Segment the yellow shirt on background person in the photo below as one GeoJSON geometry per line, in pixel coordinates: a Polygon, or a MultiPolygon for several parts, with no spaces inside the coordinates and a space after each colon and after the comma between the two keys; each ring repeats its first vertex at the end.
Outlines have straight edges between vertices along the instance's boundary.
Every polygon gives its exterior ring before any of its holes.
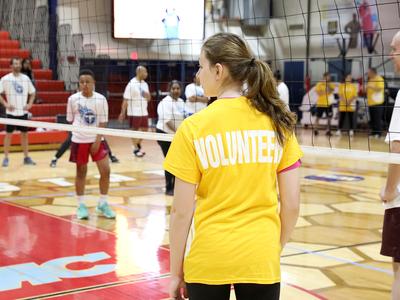
{"type": "Polygon", "coordinates": [[[270,284],[280,282],[280,236],[281,226],[278,211],[277,182],[277,173],[295,164],[303,155],[294,135],[288,138],[283,148],[279,146],[271,119],[250,106],[248,98],[242,97],[230,99],[219,99],[203,110],[185,120],[176,133],[164,163],[164,168],[181,180],[198,185],[196,193],[197,198],[192,227],[188,238],[184,268],[185,282],[211,284],[248,283],[270,284]]]}
{"type": "Polygon", "coordinates": [[[367,96],[368,106],[381,105],[384,101],[384,80],[381,76],[377,75],[372,79],[367,82],[367,96]],[[376,92],[375,89],[379,89],[376,92]]]}
{"type": "Polygon", "coordinates": [[[356,84],[350,82],[346,82],[344,83],[340,83],[338,89],[338,93],[340,98],[339,105],[339,111],[342,112],[354,112],[356,107],[356,100],[353,98],[356,98],[358,94],[358,89],[356,84]]]}
{"type": "Polygon", "coordinates": [[[317,107],[328,107],[333,104],[334,99],[333,96],[333,92],[335,88],[335,84],[331,83],[327,83],[326,81],[321,81],[321,82],[316,83],[315,90],[318,96],[317,101],[317,107]]]}

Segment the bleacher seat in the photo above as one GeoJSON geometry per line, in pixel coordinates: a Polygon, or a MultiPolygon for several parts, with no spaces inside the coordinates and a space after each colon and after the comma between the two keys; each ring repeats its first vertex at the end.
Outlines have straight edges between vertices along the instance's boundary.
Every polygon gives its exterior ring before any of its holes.
{"type": "Polygon", "coordinates": [[[0,49],[18,49],[20,48],[20,44],[19,41],[15,40],[1,40],[0,45],[0,49]]]}
{"type": "Polygon", "coordinates": [[[30,111],[34,117],[42,117],[55,116],[58,114],[65,114],[66,112],[66,108],[67,104],[63,104],[34,104],[31,110],[30,111]]]}
{"type": "Polygon", "coordinates": [[[10,36],[9,32],[5,31],[0,31],[0,40],[7,40],[11,37],[10,36]]]}
{"type": "Polygon", "coordinates": [[[15,57],[25,58],[29,58],[30,56],[30,51],[25,49],[1,49],[0,47],[0,57],[3,58],[10,58],[8,59],[15,57]]]}
{"type": "MultiPolygon", "coordinates": [[[[36,80],[51,80],[52,78],[52,71],[50,70],[44,70],[37,69],[33,71],[35,81],[36,80]]],[[[1,68],[0,71],[0,77],[2,77],[7,74],[10,73],[10,68],[4,69],[1,68]]]]}
{"type": "Polygon", "coordinates": [[[37,90],[40,91],[63,91],[64,89],[64,83],[63,81],[55,80],[36,80],[35,82],[37,90]]]}
{"type": "Polygon", "coordinates": [[[43,101],[43,103],[49,104],[60,103],[67,103],[68,99],[71,94],[70,92],[62,91],[58,91],[54,92],[50,91],[44,91],[40,92],[40,90],[37,94],[37,99],[39,99],[43,101]]]}
{"type": "MultiPolygon", "coordinates": [[[[64,81],[58,80],[52,80],[53,71],[49,69],[42,69],[42,61],[45,60],[44,65],[48,65],[48,49],[42,49],[45,45],[43,41],[48,38],[47,29],[42,26],[36,26],[37,36],[43,38],[38,46],[34,45],[35,41],[23,40],[23,45],[30,48],[34,57],[39,57],[42,59],[33,59],[32,62],[33,73],[37,90],[37,98],[43,102],[39,104],[34,104],[30,112],[33,114],[32,120],[46,122],[56,122],[56,115],[66,113],[67,100],[71,93],[65,90],[64,81]]],[[[20,41],[10,39],[10,33],[5,31],[0,31],[0,77],[10,72],[10,58],[14,57],[27,58],[31,55],[31,51],[24,49],[20,49],[21,44],[20,41]]],[[[33,127],[29,133],[31,144],[59,143],[65,139],[66,133],[57,131],[50,131],[36,132],[33,127]]],[[[19,143],[19,132],[14,132],[12,140],[12,144],[19,143]]],[[[41,17],[45,17],[46,13],[46,7],[37,12],[41,17]]],[[[3,131],[0,134],[0,146],[2,145],[5,132],[3,131]]],[[[0,130],[5,130],[5,126],[0,124],[0,130]]],[[[12,36],[18,36],[14,31],[12,36]]]]}
{"type": "MultiPolygon", "coordinates": [[[[9,69],[10,67],[10,58],[0,58],[0,69],[9,69]]],[[[34,70],[37,69],[41,69],[41,61],[37,59],[33,59],[31,63],[32,63],[32,67],[34,70]]]]}

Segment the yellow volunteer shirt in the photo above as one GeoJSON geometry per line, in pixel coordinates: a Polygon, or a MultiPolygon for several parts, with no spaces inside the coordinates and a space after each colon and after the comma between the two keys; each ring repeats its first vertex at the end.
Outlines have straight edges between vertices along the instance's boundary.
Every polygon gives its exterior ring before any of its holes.
{"type": "Polygon", "coordinates": [[[184,267],[184,278],[186,282],[210,284],[248,283],[270,284],[280,282],[280,219],[278,214],[277,183],[277,172],[293,165],[303,156],[294,134],[289,138],[282,150],[277,141],[270,118],[252,108],[245,97],[230,99],[221,99],[216,101],[207,108],[185,120],[177,131],[164,163],[164,168],[181,180],[198,185],[196,205],[191,231],[188,239],[184,267]]]}
{"type": "Polygon", "coordinates": [[[368,106],[381,105],[384,101],[384,80],[381,76],[377,75],[374,79],[368,81],[367,86],[367,96],[368,106]],[[377,90],[374,89],[379,89],[377,90]]]}
{"type": "Polygon", "coordinates": [[[317,107],[328,107],[333,103],[331,103],[333,99],[333,90],[335,89],[335,85],[332,83],[328,83],[324,81],[322,83],[322,81],[317,83],[315,87],[315,91],[316,91],[318,96],[317,101],[317,107]]]}
{"type": "Polygon", "coordinates": [[[353,98],[357,97],[358,93],[358,89],[356,84],[352,83],[340,83],[338,89],[338,93],[340,98],[339,105],[339,111],[342,112],[354,112],[356,107],[356,100],[353,98]]]}

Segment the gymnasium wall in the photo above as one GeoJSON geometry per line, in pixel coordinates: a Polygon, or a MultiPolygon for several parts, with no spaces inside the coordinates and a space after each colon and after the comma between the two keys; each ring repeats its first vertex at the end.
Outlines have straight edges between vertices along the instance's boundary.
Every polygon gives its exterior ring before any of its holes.
{"type": "MultiPolygon", "coordinates": [[[[307,18],[307,0],[293,0],[291,1],[274,1],[274,16],[281,16],[286,15],[287,17],[283,19],[274,19],[271,23],[271,27],[275,27],[276,36],[292,36],[290,39],[286,38],[278,39],[279,47],[282,51],[277,53],[276,58],[286,60],[291,58],[296,59],[300,59],[306,57],[306,41],[305,37],[307,18]],[[292,25],[296,25],[301,24],[304,29],[296,30],[287,30],[292,25]],[[304,12],[304,15],[292,16],[304,12]]],[[[336,39],[327,34],[322,37],[321,32],[327,33],[327,20],[339,19],[342,27],[351,20],[352,14],[357,12],[354,8],[344,9],[346,7],[354,7],[354,0],[320,0],[318,1],[311,1],[310,54],[311,57],[319,57],[324,56],[330,58],[335,58],[339,56],[339,52],[336,39]]],[[[379,66],[382,62],[382,54],[387,55],[390,51],[390,43],[393,36],[399,29],[400,19],[398,3],[388,0],[383,0],[375,2],[379,4],[378,9],[379,24],[382,29],[376,47],[378,57],[372,58],[372,66],[379,66]]],[[[350,49],[346,56],[353,59],[353,76],[361,76],[363,71],[366,72],[368,64],[368,54],[365,48],[361,48],[360,37],[358,37],[358,47],[355,49],[350,49]]],[[[322,61],[315,61],[310,64],[312,80],[318,80],[325,71],[325,63],[322,61]]],[[[378,68],[378,72],[384,72],[389,77],[393,75],[393,65],[390,63],[385,65],[385,69],[382,67],[378,68]]]]}
{"type": "MultiPolygon", "coordinates": [[[[73,18],[67,14],[64,19],[60,18],[60,22],[71,22],[73,33],[83,32],[83,44],[96,44],[96,54],[105,54],[113,58],[127,58],[132,51],[137,51],[140,59],[185,59],[190,60],[197,59],[200,49],[199,41],[128,40],[118,40],[112,38],[112,16],[110,0],[59,0],[59,10],[74,10],[73,18]]],[[[226,22],[216,22],[206,21],[206,37],[216,32],[228,30],[245,36],[254,52],[264,59],[275,60],[277,68],[282,68],[285,60],[300,60],[306,57],[306,42],[305,38],[307,17],[307,0],[273,0],[273,17],[270,21],[270,27],[262,34],[270,39],[259,39],[253,36],[246,36],[242,31],[238,21],[230,21],[228,27],[226,22]],[[302,29],[288,30],[293,25],[302,25],[302,29]]],[[[328,35],[322,36],[322,32],[327,33],[327,20],[338,18],[341,27],[352,19],[353,8],[345,9],[343,8],[354,6],[354,0],[320,0],[311,2],[311,44],[310,53],[312,57],[322,57],[336,58],[339,54],[336,39],[328,35]],[[339,11],[334,10],[339,7],[339,11]]],[[[398,10],[398,5],[391,0],[381,0],[378,11],[380,25],[383,30],[377,44],[377,54],[388,54],[390,41],[400,22],[398,10]]],[[[348,57],[354,57],[353,68],[355,76],[360,76],[364,72],[363,67],[368,65],[368,56],[366,50],[359,47],[348,52],[348,57]]],[[[325,64],[321,61],[315,61],[310,64],[312,80],[318,80],[325,71],[325,64]]],[[[392,64],[388,64],[379,70],[390,76],[393,69],[392,64]]],[[[379,65],[382,61],[382,57],[375,57],[372,62],[373,67],[379,65]]]]}
{"type": "MultiPolygon", "coordinates": [[[[68,83],[75,80],[79,59],[75,61],[68,60],[68,57],[108,56],[112,58],[127,59],[132,51],[138,52],[139,59],[174,59],[197,60],[200,49],[200,41],[126,40],[112,38],[112,17],[111,0],[58,0],[59,29],[59,77],[68,83]]],[[[254,52],[265,60],[272,60],[274,68],[283,69],[283,62],[290,60],[303,60],[306,55],[306,42],[305,38],[307,17],[307,0],[273,0],[273,16],[267,29],[262,34],[268,39],[257,39],[257,37],[244,34],[238,21],[220,22],[206,21],[206,37],[218,32],[227,30],[245,36],[254,52]],[[294,24],[297,29],[289,30],[294,24]]],[[[46,21],[48,17],[46,10],[47,0],[22,0],[16,1],[0,0],[0,23],[4,29],[10,30],[13,38],[18,38],[24,47],[31,49],[34,56],[42,59],[44,66],[48,67],[48,43],[46,21]],[[24,11],[29,12],[26,17],[21,17],[24,11]]],[[[338,12],[334,9],[339,8],[341,26],[348,22],[354,9],[342,9],[354,5],[354,0],[320,0],[311,2],[311,44],[310,51],[311,57],[330,58],[337,58],[339,54],[336,39],[325,34],[323,39],[322,32],[327,32],[326,24],[329,19],[338,19],[338,12]]],[[[383,30],[377,44],[377,51],[380,56],[373,58],[372,65],[377,67],[386,57],[381,56],[388,54],[390,41],[400,22],[397,3],[390,0],[380,0],[378,9],[380,26],[383,30]]],[[[358,77],[364,73],[368,64],[368,56],[365,49],[358,48],[349,50],[348,57],[353,57],[353,74],[358,77]]],[[[310,62],[312,80],[318,80],[326,69],[326,65],[322,59],[310,62]]],[[[393,67],[390,63],[377,70],[389,76],[393,76],[393,67]]]]}

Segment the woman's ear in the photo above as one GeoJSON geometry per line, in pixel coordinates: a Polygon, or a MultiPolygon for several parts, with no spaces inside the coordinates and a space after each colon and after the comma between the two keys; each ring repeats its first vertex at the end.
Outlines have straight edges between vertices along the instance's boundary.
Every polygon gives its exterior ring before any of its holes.
{"type": "Polygon", "coordinates": [[[222,64],[218,63],[216,63],[214,69],[215,67],[215,73],[216,79],[217,81],[222,79],[224,71],[224,68],[222,64]]]}

